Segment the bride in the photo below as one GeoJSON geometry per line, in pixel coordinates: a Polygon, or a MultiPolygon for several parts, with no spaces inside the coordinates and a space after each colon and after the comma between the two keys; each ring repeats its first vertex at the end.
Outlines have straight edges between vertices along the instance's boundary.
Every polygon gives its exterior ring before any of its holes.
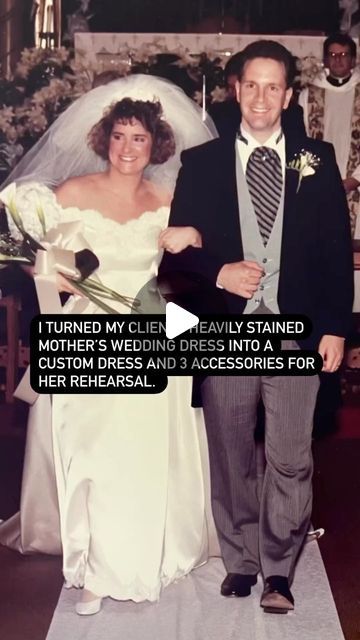
{"type": "MultiPolygon", "coordinates": [[[[26,551],[58,552],[56,498],[52,481],[54,468],[59,509],[64,578],[67,587],[83,588],[76,609],[79,614],[92,614],[100,610],[103,597],[157,601],[162,587],[185,575],[206,559],[208,551],[208,523],[205,517],[207,497],[207,463],[203,428],[190,405],[190,378],[170,377],[167,389],[159,395],[62,395],[40,396],[30,411],[20,517],[20,535],[18,517],[0,527],[0,541],[26,551]],[[52,444],[45,425],[52,423],[52,444]]],[[[194,229],[189,228],[166,231],[171,197],[182,149],[211,139],[214,131],[202,121],[199,111],[178,88],[163,80],[141,76],[131,76],[93,90],[74,103],[57,121],[21,162],[10,177],[17,184],[16,204],[27,230],[41,240],[42,230],[36,211],[40,203],[46,215],[47,230],[61,222],[81,221],[83,237],[99,259],[98,275],[103,283],[125,295],[135,297],[144,284],[156,275],[163,247],[172,251],[200,241],[194,229]]],[[[94,303],[78,296],[76,290],[58,273],[58,289],[72,294],[64,308],[65,313],[101,313],[94,303]]],[[[16,236],[16,229],[9,217],[11,232],[16,236]]],[[[6,189],[0,195],[8,205],[6,189]]]]}

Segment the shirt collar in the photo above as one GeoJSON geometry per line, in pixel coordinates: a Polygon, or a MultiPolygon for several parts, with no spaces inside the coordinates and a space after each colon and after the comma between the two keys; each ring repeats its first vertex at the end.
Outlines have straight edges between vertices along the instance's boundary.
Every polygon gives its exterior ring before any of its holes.
{"type": "Polygon", "coordinates": [[[335,78],[329,75],[326,77],[327,82],[333,86],[338,87],[342,86],[348,83],[350,80],[352,76],[351,73],[348,77],[344,78],[335,78]]]}
{"type": "Polygon", "coordinates": [[[271,135],[265,143],[260,143],[247,131],[245,131],[240,125],[240,129],[237,135],[236,142],[236,146],[242,165],[244,172],[246,171],[247,163],[252,152],[258,147],[265,146],[274,149],[279,155],[282,167],[283,179],[285,175],[286,158],[285,139],[281,127],[271,135]]]}
{"type": "Polygon", "coordinates": [[[244,131],[243,126],[242,128],[241,124],[237,135],[237,139],[244,144],[253,149],[260,146],[264,146],[278,150],[278,146],[281,141],[283,137],[283,132],[281,127],[276,131],[263,143],[261,143],[252,136],[248,131],[244,131]]]}

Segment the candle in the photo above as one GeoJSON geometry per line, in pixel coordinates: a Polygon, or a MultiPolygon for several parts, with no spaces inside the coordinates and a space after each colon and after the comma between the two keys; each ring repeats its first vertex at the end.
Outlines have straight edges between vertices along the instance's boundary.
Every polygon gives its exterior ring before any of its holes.
{"type": "Polygon", "coordinates": [[[202,94],[202,120],[205,121],[206,119],[206,77],[207,76],[203,75],[202,94]]]}
{"type": "Polygon", "coordinates": [[[53,23],[52,25],[53,19],[52,21],[53,13],[53,7],[50,5],[48,5],[47,8],[46,31],[47,33],[51,33],[53,30],[53,23]]]}

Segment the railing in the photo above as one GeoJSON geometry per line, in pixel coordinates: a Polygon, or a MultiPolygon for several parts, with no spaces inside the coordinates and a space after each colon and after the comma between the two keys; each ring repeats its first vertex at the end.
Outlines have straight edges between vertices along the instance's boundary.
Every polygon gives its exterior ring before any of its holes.
{"type": "Polygon", "coordinates": [[[274,39],[284,45],[295,55],[299,57],[314,56],[322,59],[322,44],[324,40],[324,36],[284,35],[230,34],[212,33],[208,34],[186,33],[152,33],[75,33],[75,48],[77,55],[81,55],[90,62],[97,62],[100,56],[108,55],[109,58],[120,55],[123,48],[127,46],[136,49],[149,44],[155,54],[157,47],[159,53],[165,46],[167,50],[176,52],[181,47],[188,49],[190,53],[194,54],[207,50],[215,51],[223,55],[231,55],[242,49],[249,43],[259,39],[274,39]]]}

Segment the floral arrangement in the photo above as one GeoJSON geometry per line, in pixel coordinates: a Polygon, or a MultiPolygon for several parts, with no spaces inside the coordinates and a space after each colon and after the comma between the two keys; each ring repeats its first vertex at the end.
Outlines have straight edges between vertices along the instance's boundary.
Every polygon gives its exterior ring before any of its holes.
{"type": "Polygon", "coordinates": [[[56,50],[47,51],[43,49],[24,49],[12,79],[0,78],[0,170],[5,171],[11,169],[19,159],[38,139],[56,118],[75,98],[73,83],[67,78],[74,75],[69,65],[69,52],[63,47],[56,50]]]}
{"type": "MultiPolygon", "coordinates": [[[[89,63],[79,51],[75,60],[72,50],[64,47],[48,50],[39,48],[25,49],[11,79],[0,79],[0,169],[4,177],[15,165],[26,151],[35,143],[64,109],[74,100],[95,86],[132,73],[152,74],[167,78],[182,87],[186,94],[201,105],[202,99],[202,79],[206,76],[206,103],[218,102],[226,100],[223,71],[229,52],[218,52],[206,50],[197,55],[193,55],[181,45],[171,52],[163,42],[155,40],[151,43],[142,45],[138,48],[124,46],[114,55],[106,51],[97,53],[97,63],[89,63]]],[[[309,83],[321,69],[321,62],[312,56],[299,61],[300,86],[309,83]]]]}
{"type": "Polygon", "coordinates": [[[297,66],[299,74],[298,77],[298,83],[301,88],[307,85],[312,83],[316,77],[320,75],[323,71],[324,66],[321,60],[314,56],[305,56],[307,57],[297,59],[297,66]]]}
{"type": "Polygon", "coordinates": [[[0,268],[12,263],[28,266],[37,266],[38,252],[48,251],[51,255],[46,265],[51,265],[51,274],[60,273],[79,293],[94,303],[106,313],[115,314],[121,313],[110,306],[107,301],[119,303],[135,312],[140,313],[140,300],[122,295],[106,286],[95,277],[88,277],[99,267],[99,261],[93,252],[86,248],[76,252],[66,249],[66,236],[72,233],[72,229],[65,229],[70,225],[63,224],[58,226],[61,231],[61,247],[58,239],[54,243],[51,231],[47,232],[46,223],[46,217],[40,202],[36,210],[43,234],[43,245],[26,231],[22,217],[16,205],[16,188],[15,184],[10,184],[2,193],[2,198],[21,237],[20,241],[13,238],[10,233],[0,233],[0,268]]]}
{"type": "Polygon", "coordinates": [[[202,76],[207,75],[208,102],[226,98],[223,89],[223,61],[219,55],[206,51],[195,57],[190,55],[184,48],[180,47],[174,52],[169,52],[164,45],[155,41],[148,45],[143,45],[137,49],[125,47],[114,56],[100,52],[96,63],[91,64],[79,54],[75,60],[71,50],[64,47],[48,50],[39,48],[25,49],[11,79],[0,79],[0,171],[8,172],[47,129],[61,112],[74,100],[95,86],[132,73],[142,73],[158,75],[169,79],[181,86],[188,95],[199,101],[201,101],[202,76]]]}

